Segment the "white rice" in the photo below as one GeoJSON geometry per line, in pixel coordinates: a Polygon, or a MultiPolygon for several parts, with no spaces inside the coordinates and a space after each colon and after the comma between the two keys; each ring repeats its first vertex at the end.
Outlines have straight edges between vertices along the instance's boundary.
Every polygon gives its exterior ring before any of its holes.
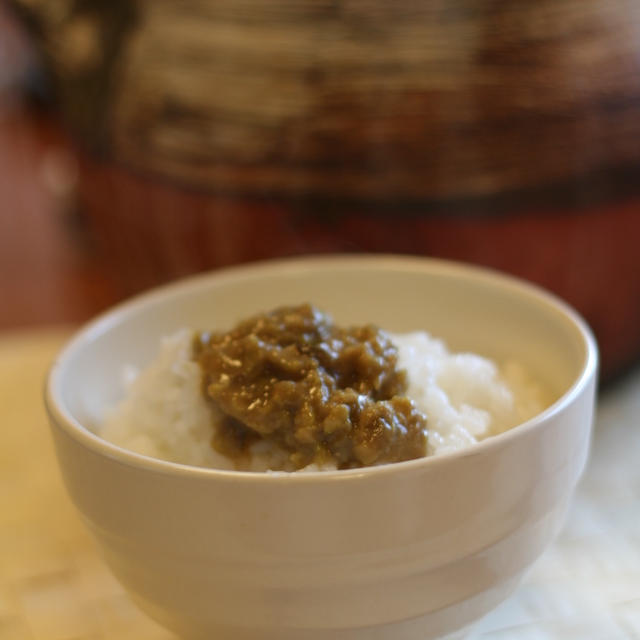
{"type": "MultiPolygon", "coordinates": [[[[408,395],[427,417],[428,435],[427,456],[460,449],[520,424],[544,409],[543,393],[519,365],[510,362],[501,368],[488,359],[470,353],[450,353],[444,343],[423,332],[391,336],[399,351],[399,366],[407,370],[409,382],[408,395]]],[[[222,469],[235,469],[234,463],[214,450],[211,444],[213,432],[211,408],[202,395],[200,365],[191,359],[192,332],[186,329],[163,339],[158,357],[140,373],[128,369],[125,373],[127,388],[124,400],[105,416],[100,433],[106,440],[140,454],[184,464],[222,469]]],[[[265,442],[258,442],[252,448],[251,460],[245,470],[260,471],[283,468],[287,458],[286,453],[265,442]]],[[[317,466],[312,465],[304,470],[316,470],[317,466]]]]}

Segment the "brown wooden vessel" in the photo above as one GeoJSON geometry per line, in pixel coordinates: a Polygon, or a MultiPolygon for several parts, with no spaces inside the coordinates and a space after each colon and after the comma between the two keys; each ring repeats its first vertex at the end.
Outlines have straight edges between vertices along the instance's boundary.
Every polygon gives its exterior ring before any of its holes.
{"type": "Polygon", "coordinates": [[[608,377],[636,360],[640,352],[640,275],[636,250],[640,229],[640,4],[631,0],[517,0],[510,2],[463,0],[160,0],[72,2],[68,0],[13,0],[33,26],[55,91],[57,106],[82,155],[80,197],[86,217],[106,258],[121,274],[129,292],[196,270],[272,256],[325,251],[394,251],[455,258],[497,267],[543,284],[572,302],[593,325],[603,350],[603,374],[608,377]]]}

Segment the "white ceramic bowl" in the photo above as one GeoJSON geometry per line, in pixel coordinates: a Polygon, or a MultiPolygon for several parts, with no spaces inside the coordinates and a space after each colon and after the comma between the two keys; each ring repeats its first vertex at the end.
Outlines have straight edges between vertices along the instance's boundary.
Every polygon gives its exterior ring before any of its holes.
{"type": "Polygon", "coordinates": [[[184,638],[250,640],[426,640],[460,628],[487,612],[507,596],[556,533],[588,455],[597,365],[597,346],[583,322],[562,302],[534,287],[493,272],[432,260],[392,257],[332,257],[265,263],[201,276],[151,292],[114,309],[82,330],[61,353],[50,373],[45,395],[59,461],[68,491],[103,550],[106,562],[143,610],[184,638]],[[552,392],[553,404],[535,418],[513,430],[456,453],[362,470],[283,475],[229,472],[183,466],[130,453],[100,439],[89,426],[118,397],[123,364],[145,365],[158,348],[159,338],[183,326],[227,328],[241,317],[282,304],[311,301],[343,323],[374,322],[391,331],[424,329],[447,340],[451,348],[470,350],[499,359],[510,357],[519,360],[552,392]]]}

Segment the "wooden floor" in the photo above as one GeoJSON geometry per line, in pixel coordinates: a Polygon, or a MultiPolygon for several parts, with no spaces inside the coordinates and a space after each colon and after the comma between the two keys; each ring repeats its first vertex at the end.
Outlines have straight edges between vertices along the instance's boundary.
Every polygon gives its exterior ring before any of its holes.
{"type": "Polygon", "coordinates": [[[102,269],[74,220],[73,190],[75,175],[74,159],[66,150],[62,136],[43,115],[26,108],[14,100],[0,100],[0,330],[12,327],[40,324],[75,323],[87,319],[119,298],[115,285],[102,269]]]}

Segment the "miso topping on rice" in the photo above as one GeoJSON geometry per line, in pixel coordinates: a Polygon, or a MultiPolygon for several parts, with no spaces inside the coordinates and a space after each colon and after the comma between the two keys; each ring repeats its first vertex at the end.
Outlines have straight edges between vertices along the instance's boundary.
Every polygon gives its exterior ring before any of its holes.
{"type": "Polygon", "coordinates": [[[484,357],[466,353],[450,353],[444,342],[421,332],[391,335],[373,326],[340,328],[325,314],[309,305],[281,308],[249,318],[228,332],[210,333],[182,330],[164,339],[156,359],[132,379],[122,402],[105,416],[100,435],[119,446],[149,456],[195,466],[256,471],[282,471],[340,469],[383,464],[456,450],[516,426],[543,410],[542,393],[516,362],[501,367],[484,357]]]}

